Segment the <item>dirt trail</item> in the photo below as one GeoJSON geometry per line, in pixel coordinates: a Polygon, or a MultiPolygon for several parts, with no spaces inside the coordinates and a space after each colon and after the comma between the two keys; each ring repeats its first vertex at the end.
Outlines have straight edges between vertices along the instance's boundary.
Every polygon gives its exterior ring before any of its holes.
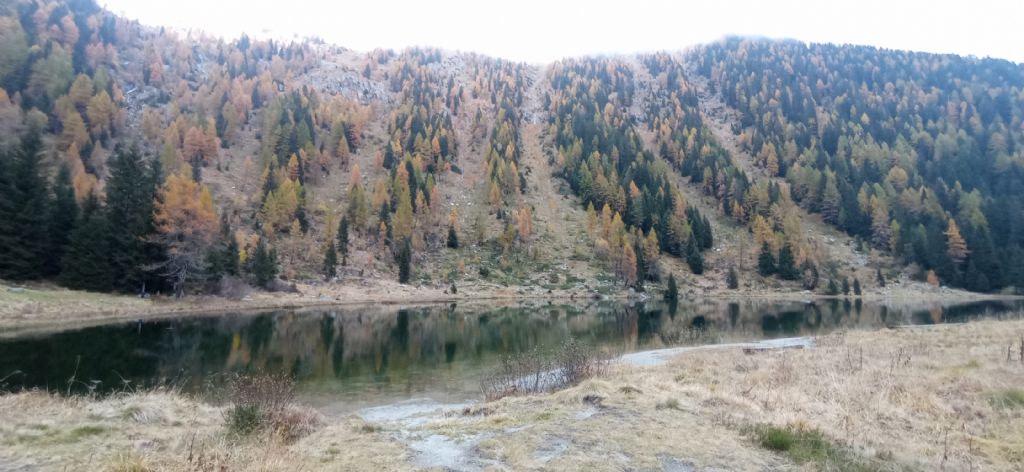
{"type": "Polygon", "coordinates": [[[562,194],[558,189],[564,180],[555,176],[549,162],[549,155],[545,146],[547,130],[546,124],[546,111],[543,107],[543,97],[548,84],[543,71],[535,68],[532,72],[531,84],[524,98],[523,117],[520,127],[520,139],[523,152],[521,157],[527,173],[528,190],[524,198],[533,207],[536,231],[541,242],[537,247],[545,258],[563,260],[571,273],[580,274],[583,269],[589,271],[588,264],[570,259],[577,244],[587,245],[585,212],[574,198],[562,194]]]}

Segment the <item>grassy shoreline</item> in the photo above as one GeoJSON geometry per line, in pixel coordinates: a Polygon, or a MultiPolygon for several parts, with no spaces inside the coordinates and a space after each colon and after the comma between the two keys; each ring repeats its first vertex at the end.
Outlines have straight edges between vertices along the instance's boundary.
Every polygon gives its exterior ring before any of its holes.
{"type": "Polygon", "coordinates": [[[41,392],[0,395],[0,464],[58,470],[86,467],[91,470],[179,470],[224,466],[231,470],[409,470],[425,467],[539,469],[621,470],[626,468],[713,467],[729,470],[1020,470],[1024,463],[1024,363],[1017,357],[1024,321],[1012,320],[872,331],[849,331],[818,337],[814,348],[758,351],[752,355],[731,347],[693,351],[654,366],[614,365],[607,374],[555,393],[513,397],[451,410],[437,409],[399,415],[399,406],[368,421],[356,415],[324,419],[318,430],[291,443],[273,435],[233,440],[224,427],[224,408],[173,392],[159,391],[120,395],[104,399],[66,398],[41,392]]]}
{"type": "MultiPolygon", "coordinates": [[[[318,285],[301,284],[297,286],[299,293],[272,293],[255,291],[244,299],[236,300],[215,296],[192,296],[177,300],[169,298],[142,299],[129,295],[105,294],[69,290],[47,284],[18,287],[0,282],[0,337],[40,333],[126,321],[153,320],[186,316],[206,316],[243,311],[278,310],[297,310],[364,305],[392,305],[401,306],[452,303],[482,303],[504,305],[552,301],[568,303],[587,303],[597,300],[640,300],[644,297],[661,299],[660,291],[655,288],[641,296],[624,290],[598,292],[591,288],[547,290],[531,287],[505,287],[494,285],[465,285],[455,294],[446,293],[444,288],[402,285],[387,281],[373,281],[363,285],[322,284],[318,285]]],[[[865,302],[952,303],[991,300],[1020,300],[1024,297],[959,291],[928,291],[912,285],[884,291],[868,290],[859,298],[865,302]]],[[[721,290],[704,293],[682,291],[681,296],[693,299],[787,301],[823,300],[845,298],[801,291],[733,291],[721,290]]]]}

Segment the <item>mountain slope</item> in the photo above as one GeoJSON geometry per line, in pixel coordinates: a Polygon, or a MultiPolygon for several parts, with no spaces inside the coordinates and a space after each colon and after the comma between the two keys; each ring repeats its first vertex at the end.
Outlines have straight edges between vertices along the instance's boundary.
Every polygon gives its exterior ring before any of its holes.
{"type": "Polygon", "coordinates": [[[311,40],[286,44],[243,37],[230,42],[144,26],[104,11],[91,1],[21,0],[0,7],[0,143],[10,148],[0,160],[0,219],[14,224],[0,224],[0,278],[59,280],[71,287],[132,291],[225,291],[233,279],[277,289],[276,279],[310,282],[326,278],[347,285],[392,279],[443,289],[502,290],[511,287],[611,292],[664,282],[670,273],[703,291],[724,290],[728,273],[737,273],[741,290],[826,290],[855,279],[866,288],[909,277],[984,291],[1024,286],[1024,233],[1017,228],[1024,206],[1021,168],[1024,71],[1009,62],[839,46],[731,39],[683,53],[568,59],[540,68],[474,54],[422,49],[361,53],[311,40]],[[143,186],[157,196],[152,206],[137,205],[138,234],[126,239],[116,227],[105,244],[112,260],[126,260],[124,241],[131,241],[139,277],[115,286],[60,276],[64,268],[86,262],[62,256],[70,246],[89,249],[91,241],[70,241],[74,226],[98,225],[83,234],[102,234],[113,207],[109,189],[143,186]],[[102,218],[77,218],[68,211],[70,194],[81,208],[95,195],[102,218]],[[146,180],[130,181],[112,169],[115,162],[147,169],[146,180]],[[41,134],[41,153],[26,147],[32,132],[41,134]],[[766,257],[779,263],[775,273],[757,266],[766,257]]]}

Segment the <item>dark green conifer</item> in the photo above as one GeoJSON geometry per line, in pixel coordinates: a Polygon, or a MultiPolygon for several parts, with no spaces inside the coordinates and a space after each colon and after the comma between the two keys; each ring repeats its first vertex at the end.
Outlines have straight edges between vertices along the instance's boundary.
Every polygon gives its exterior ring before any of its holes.
{"type": "Polygon", "coordinates": [[[337,264],[337,254],[335,248],[334,240],[328,241],[328,246],[325,253],[323,264],[323,275],[329,280],[335,278],[337,274],[336,268],[337,264]]]}
{"type": "Polygon", "coordinates": [[[69,244],[63,256],[58,281],[64,286],[69,288],[103,292],[114,290],[114,269],[110,260],[110,242],[112,241],[109,224],[95,194],[90,194],[83,203],[79,218],[69,238],[69,244]]]}
{"type": "Polygon", "coordinates": [[[396,258],[398,263],[399,275],[399,282],[403,284],[408,284],[411,276],[411,265],[412,253],[410,241],[406,238],[400,243],[400,247],[396,258]]]}
{"type": "Polygon", "coordinates": [[[776,273],[776,261],[767,242],[764,242],[761,249],[758,260],[758,273],[762,276],[766,277],[776,273]]]}

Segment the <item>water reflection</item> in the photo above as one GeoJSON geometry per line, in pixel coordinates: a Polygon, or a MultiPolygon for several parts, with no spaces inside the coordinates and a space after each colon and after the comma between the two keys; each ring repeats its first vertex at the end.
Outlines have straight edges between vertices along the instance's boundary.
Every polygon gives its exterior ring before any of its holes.
{"type": "Polygon", "coordinates": [[[672,345],[761,339],[825,333],[840,328],[870,328],[888,325],[965,321],[981,316],[993,316],[1020,309],[1020,302],[981,302],[958,305],[878,305],[847,300],[818,301],[814,303],[700,300],[680,302],[674,307],[656,303],[626,305],[611,303],[582,306],[558,305],[491,307],[449,305],[399,309],[392,307],[365,307],[309,312],[273,312],[102,326],[35,337],[0,340],[0,380],[0,387],[9,390],[38,387],[59,391],[107,391],[171,381],[190,392],[215,391],[219,373],[260,370],[292,373],[299,379],[304,399],[318,405],[344,405],[349,408],[420,396],[455,401],[476,397],[479,378],[504,355],[532,349],[554,347],[570,336],[612,351],[626,352],[672,345]]]}

